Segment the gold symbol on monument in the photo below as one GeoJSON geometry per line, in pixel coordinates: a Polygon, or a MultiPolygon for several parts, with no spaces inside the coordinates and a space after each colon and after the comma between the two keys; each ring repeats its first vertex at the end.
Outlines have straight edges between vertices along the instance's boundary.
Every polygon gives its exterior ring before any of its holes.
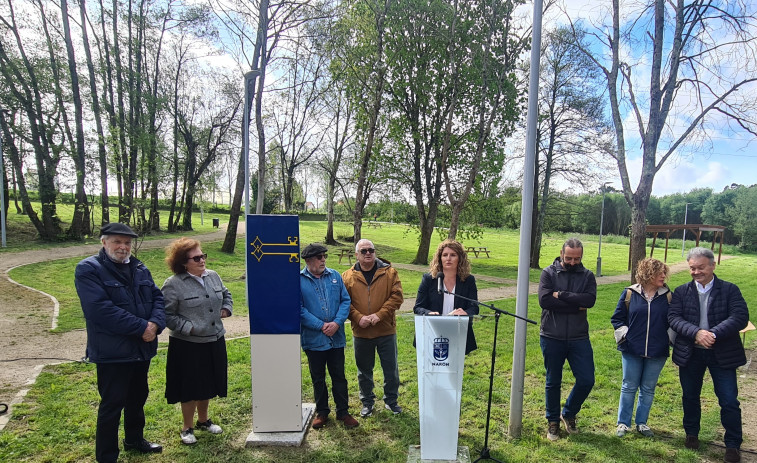
{"type": "Polygon", "coordinates": [[[264,255],[280,255],[289,257],[289,262],[295,263],[299,263],[298,246],[298,236],[288,236],[288,243],[263,243],[257,235],[255,239],[250,245],[252,246],[252,250],[250,254],[256,258],[259,263],[264,255]],[[263,249],[264,246],[293,246],[296,248],[295,252],[265,252],[263,249]]]}

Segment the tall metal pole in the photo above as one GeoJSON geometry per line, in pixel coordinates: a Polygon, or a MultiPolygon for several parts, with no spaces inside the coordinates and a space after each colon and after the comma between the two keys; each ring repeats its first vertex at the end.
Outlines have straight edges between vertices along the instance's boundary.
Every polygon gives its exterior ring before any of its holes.
{"type": "MultiPolygon", "coordinates": [[[[531,242],[533,187],[535,171],[537,114],[542,24],[542,0],[534,0],[533,21],[528,102],[527,133],[523,180],[520,237],[516,294],[516,314],[524,318],[528,317],[528,296],[531,242]]],[[[508,434],[515,439],[521,436],[522,426],[527,322],[516,318],[514,334],[512,375],[511,384],[511,395],[508,434]]]]}
{"type": "Polygon", "coordinates": [[[596,272],[597,277],[601,276],[601,267],[602,263],[601,256],[601,249],[603,230],[603,221],[604,214],[605,200],[606,186],[613,182],[606,182],[601,186],[602,192],[602,198],[601,213],[599,235],[599,241],[597,261],[596,272]]]}
{"type": "MultiPolygon", "coordinates": [[[[684,227],[683,231],[682,246],[682,257],[684,257],[685,247],[685,234],[686,230],[684,227]]],[[[687,223],[687,219],[688,205],[692,203],[686,203],[685,208],[685,212],[684,225],[688,224],[687,223]]]]}
{"type": "Polygon", "coordinates": [[[250,196],[249,191],[250,187],[249,156],[249,130],[252,94],[253,94],[255,77],[260,74],[258,70],[253,70],[246,72],[244,76],[245,96],[242,133],[243,139],[243,145],[242,156],[244,157],[245,175],[245,216],[249,215],[249,206],[250,196]]]}

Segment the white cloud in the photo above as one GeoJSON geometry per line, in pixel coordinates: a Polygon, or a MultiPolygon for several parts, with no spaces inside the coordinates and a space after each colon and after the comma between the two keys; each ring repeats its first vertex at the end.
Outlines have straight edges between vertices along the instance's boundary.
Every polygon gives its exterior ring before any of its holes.
{"type": "MultiPolygon", "coordinates": [[[[712,188],[715,192],[720,191],[727,185],[734,183],[743,183],[738,181],[736,176],[728,166],[716,160],[711,160],[704,162],[696,162],[687,160],[678,162],[670,161],[664,165],[656,175],[653,186],[653,196],[662,196],[675,193],[682,193],[690,191],[696,188],[712,188]]],[[[634,189],[639,180],[641,164],[636,158],[635,160],[629,160],[629,178],[634,189]]]]}

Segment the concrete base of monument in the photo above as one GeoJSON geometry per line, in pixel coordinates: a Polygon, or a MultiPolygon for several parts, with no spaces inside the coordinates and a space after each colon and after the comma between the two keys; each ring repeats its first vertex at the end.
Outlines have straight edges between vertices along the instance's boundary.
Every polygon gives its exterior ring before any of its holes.
{"type": "Polygon", "coordinates": [[[458,446],[457,453],[457,459],[449,460],[427,459],[421,459],[421,450],[420,445],[410,445],[408,451],[407,463],[470,463],[471,461],[469,449],[467,446],[458,446]]]}
{"type": "Polygon", "coordinates": [[[284,432],[258,432],[252,431],[247,437],[245,447],[274,446],[301,446],[315,413],[315,404],[311,403],[302,403],[302,431],[284,432]]]}

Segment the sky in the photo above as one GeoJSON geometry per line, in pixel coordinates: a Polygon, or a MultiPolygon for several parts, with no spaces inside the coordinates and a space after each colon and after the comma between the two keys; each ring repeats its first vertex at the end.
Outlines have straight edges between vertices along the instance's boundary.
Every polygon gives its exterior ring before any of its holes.
{"type": "MultiPolygon", "coordinates": [[[[757,184],[757,139],[746,131],[729,128],[724,123],[713,118],[713,122],[707,132],[708,140],[687,146],[669,158],[657,174],[654,181],[652,194],[658,196],[689,191],[695,188],[711,188],[715,191],[720,191],[734,183],[748,185],[757,184]]],[[[597,2],[593,0],[565,0],[563,4],[566,12],[575,20],[579,18],[589,22],[598,22],[607,17],[607,8],[611,2],[597,2]]],[[[639,139],[635,121],[629,116],[624,122],[629,175],[634,191],[637,184],[641,168],[639,139]]],[[[552,14],[545,15],[543,25],[544,31],[566,20],[562,13],[553,8],[552,14]]],[[[637,91],[641,94],[641,85],[648,82],[648,72],[644,75],[643,62],[635,66],[633,70],[636,76],[642,75],[637,91]]],[[[613,182],[616,188],[620,186],[619,176],[616,167],[613,172],[609,172],[606,181],[613,182]]],[[[670,120],[675,129],[685,125],[672,118],[670,120]]],[[[530,3],[526,6],[532,9],[534,4],[530,3]]],[[[623,2],[623,5],[629,5],[633,2],[623,2]]]]}

